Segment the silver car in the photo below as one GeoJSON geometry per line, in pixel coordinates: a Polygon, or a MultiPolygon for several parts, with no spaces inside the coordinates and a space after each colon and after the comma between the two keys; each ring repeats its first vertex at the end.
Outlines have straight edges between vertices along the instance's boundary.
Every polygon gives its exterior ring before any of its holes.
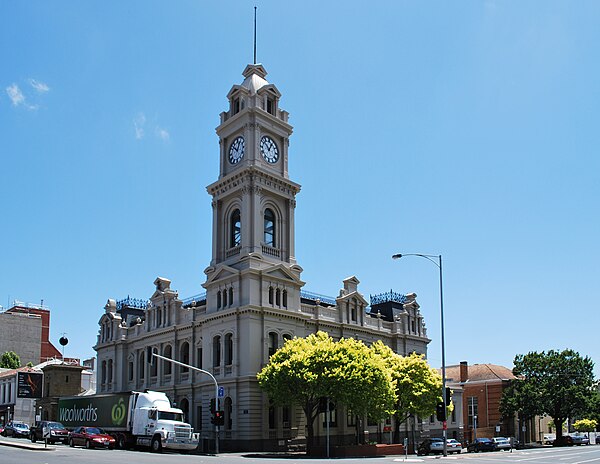
{"type": "Polygon", "coordinates": [[[503,437],[495,437],[492,439],[496,445],[496,449],[499,450],[507,450],[511,449],[511,445],[509,440],[507,438],[503,437]]]}

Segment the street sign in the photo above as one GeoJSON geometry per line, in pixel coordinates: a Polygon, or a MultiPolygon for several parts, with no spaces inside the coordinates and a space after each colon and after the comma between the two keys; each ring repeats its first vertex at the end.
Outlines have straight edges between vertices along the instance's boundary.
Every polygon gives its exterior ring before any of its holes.
{"type": "Polygon", "coordinates": [[[223,388],[222,386],[218,388],[218,396],[219,398],[223,398],[224,396],[224,386],[223,388]]]}

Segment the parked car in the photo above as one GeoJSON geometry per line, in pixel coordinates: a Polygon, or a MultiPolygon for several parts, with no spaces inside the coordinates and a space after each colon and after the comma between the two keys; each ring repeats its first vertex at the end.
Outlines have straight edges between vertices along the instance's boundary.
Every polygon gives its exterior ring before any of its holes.
{"type": "Polygon", "coordinates": [[[510,442],[508,438],[502,437],[495,437],[491,440],[495,443],[497,451],[498,450],[510,450],[512,447],[510,442]]]}
{"type": "Polygon", "coordinates": [[[115,439],[111,436],[107,434],[99,427],[93,427],[81,426],[69,433],[69,447],[80,446],[84,446],[89,449],[99,447],[113,449],[115,445],[115,439]]]}
{"type": "Polygon", "coordinates": [[[420,443],[417,449],[417,455],[427,455],[430,453],[434,454],[438,454],[443,452],[443,438],[431,438],[427,439],[420,443]]]}
{"type": "Polygon", "coordinates": [[[473,442],[469,443],[467,447],[467,452],[493,451],[497,449],[494,441],[489,438],[476,438],[473,442]]]}
{"type": "Polygon", "coordinates": [[[5,427],[2,433],[4,437],[10,436],[18,438],[21,437],[29,437],[29,426],[21,421],[10,421],[5,427]]]}
{"type": "Polygon", "coordinates": [[[581,434],[576,433],[576,434],[571,435],[572,440],[574,445],[589,445],[590,443],[589,439],[587,435],[581,434]]]}
{"type": "Polygon", "coordinates": [[[4,425],[2,424],[0,424],[0,435],[3,435],[4,427],[4,425]]]}
{"type": "Polygon", "coordinates": [[[455,453],[461,453],[462,451],[462,444],[458,441],[455,439],[447,439],[447,450],[448,454],[455,453]]]}
{"type": "Polygon", "coordinates": [[[38,440],[43,440],[47,437],[48,442],[51,443],[61,442],[67,445],[69,437],[69,433],[63,425],[63,423],[51,421],[40,421],[35,426],[30,429],[30,440],[34,443],[38,440]],[[45,438],[43,434],[45,427],[48,435],[45,438]]]}
{"type": "Polygon", "coordinates": [[[595,442],[596,444],[600,444],[600,435],[596,435],[595,442]]]}
{"type": "Polygon", "coordinates": [[[554,434],[544,434],[543,437],[542,443],[545,445],[552,445],[556,437],[554,434]]]}

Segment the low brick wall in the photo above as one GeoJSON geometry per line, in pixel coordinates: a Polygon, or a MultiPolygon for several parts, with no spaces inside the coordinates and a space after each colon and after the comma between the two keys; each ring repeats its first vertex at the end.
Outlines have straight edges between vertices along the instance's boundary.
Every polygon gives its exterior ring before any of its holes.
{"type": "MultiPolygon", "coordinates": [[[[403,444],[393,444],[389,445],[385,444],[377,444],[375,445],[359,445],[337,446],[330,446],[330,457],[342,458],[353,457],[370,457],[390,455],[403,455],[405,452],[403,444]]],[[[314,448],[307,454],[314,457],[325,457],[327,454],[327,450],[324,446],[312,447],[314,448]]]]}

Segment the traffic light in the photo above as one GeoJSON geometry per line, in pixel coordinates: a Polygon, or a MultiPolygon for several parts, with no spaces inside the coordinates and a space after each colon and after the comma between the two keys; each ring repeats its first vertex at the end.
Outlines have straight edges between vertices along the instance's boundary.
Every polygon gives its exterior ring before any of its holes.
{"type": "Polygon", "coordinates": [[[216,410],[215,401],[214,397],[213,399],[210,399],[210,411],[213,416],[216,410]]]}
{"type": "Polygon", "coordinates": [[[214,425],[219,426],[223,426],[225,422],[224,411],[218,410],[220,411],[214,411],[211,418],[211,423],[214,425]]]}
{"type": "Polygon", "coordinates": [[[452,398],[452,393],[450,388],[448,387],[447,386],[445,392],[446,400],[446,404],[447,406],[451,404],[452,398]]]}
{"type": "Polygon", "coordinates": [[[438,421],[442,422],[446,420],[446,410],[445,406],[443,402],[438,402],[436,406],[436,417],[438,421]]]}

